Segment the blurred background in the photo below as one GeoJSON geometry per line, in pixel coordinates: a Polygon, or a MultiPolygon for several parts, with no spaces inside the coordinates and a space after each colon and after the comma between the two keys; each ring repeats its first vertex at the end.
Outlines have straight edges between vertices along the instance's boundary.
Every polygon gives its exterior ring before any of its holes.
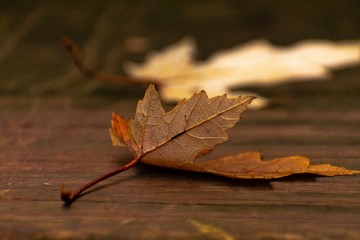
{"type": "MultiPolygon", "coordinates": [[[[266,39],[274,44],[283,46],[307,39],[319,39],[336,40],[359,39],[360,21],[360,0],[319,0],[315,1],[261,0],[210,0],[194,1],[190,0],[176,1],[155,0],[139,1],[134,0],[80,1],[54,0],[42,1],[38,0],[26,1],[0,0],[0,94],[4,96],[72,95],[133,96],[137,97],[142,95],[143,89],[132,89],[130,92],[119,87],[107,86],[85,77],[75,69],[68,53],[60,42],[60,38],[65,35],[71,37],[80,49],[84,62],[97,69],[119,75],[124,74],[122,66],[126,61],[143,62],[147,53],[152,50],[158,50],[186,36],[191,36],[196,40],[198,48],[196,59],[205,60],[212,53],[220,49],[224,49],[259,38],[266,39]]],[[[335,71],[333,79],[328,82],[289,83],[271,87],[249,86],[247,90],[255,91],[267,97],[310,97],[335,99],[341,97],[345,105],[349,103],[360,105],[356,100],[360,93],[360,67],[356,66],[335,71]]]]}

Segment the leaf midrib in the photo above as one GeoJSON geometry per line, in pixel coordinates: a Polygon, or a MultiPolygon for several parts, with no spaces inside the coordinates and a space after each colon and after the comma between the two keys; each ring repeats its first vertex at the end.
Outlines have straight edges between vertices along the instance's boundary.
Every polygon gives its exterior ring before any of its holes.
{"type": "Polygon", "coordinates": [[[172,136],[165,141],[152,148],[141,154],[141,158],[150,153],[156,150],[177,138],[203,124],[213,119],[226,112],[230,111],[235,108],[241,105],[250,100],[250,98],[246,98],[246,99],[218,113],[217,113],[203,121],[188,128],[172,136]]]}

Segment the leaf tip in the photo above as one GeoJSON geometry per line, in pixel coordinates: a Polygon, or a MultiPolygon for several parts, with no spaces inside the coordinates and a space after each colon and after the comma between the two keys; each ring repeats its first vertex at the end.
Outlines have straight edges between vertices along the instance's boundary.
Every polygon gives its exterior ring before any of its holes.
{"type": "Polygon", "coordinates": [[[244,103],[246,103],[246,108],[248,108],[251,103],[258,97],[250,95],[246,95],[244,96],[239,96],[239,98],[244,97],[245,99],[244,103]]]}
{"type": "Polygon", "coordinates": [[[149,84],[148,89],[149,90],[157,91],[155,85],[153,84],[149,84]]]}

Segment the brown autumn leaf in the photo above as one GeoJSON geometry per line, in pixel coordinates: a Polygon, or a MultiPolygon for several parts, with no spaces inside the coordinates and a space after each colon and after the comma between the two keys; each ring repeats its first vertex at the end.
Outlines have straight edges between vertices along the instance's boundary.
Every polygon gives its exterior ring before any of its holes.
{"type": "Polygon", "coordinates": [[[172,111],[166,113],[161,104],[159,96],[152,84],[148,89],[143,100],[139,102],[134,119],[127,121],[119,115],[113,113],[111,133],[114,145],[120,145],[117,143],[125,143],[137,157],[141,156],[141,162],[159,166],[192,171],[205,172],[232,178],[258,179],[267,179],[283,177],[293,174],[308,173],[326,176],[345,175],[360,173],[360,171],[353,171],[327,164],[315,165],[310,165],[310,161],[307,157],[299,156],[290,156],[262,162],[260,152],[248,152],[213,160],[200,161],[196,159],[201,155],[205,154],[217,144],[226,141],[228,137],[224,130],[230,128],[240,119],[239,115],[253,99],[253,97],[243,96],[236,98],[228,98],[224,96],[209,99],[204,91],[193,95],[190,99],[181,101],[172,111]],[[123,133],[125,128],[129,132],[123,133]],[[131,141],[127,140],[130,135],[131,141]]]}
{"type": "Polygon", "coordinates": [[[115,143],[125,143],[132,151],[136,157],[141,157],[141,161],[148,164],[174,168],[179,168],[192,162],[199,154],[202,155],[206,151],[215,147],[215,145],[226,141],[228,137],[225,130],[234,126],[236,122],[240,120],[240,113],[242,113],[255,97],[250,96],[240,96],[236,98],[229,98],[225,95],[212,98],[208,98],[207,94],[203,90],[195,94],[189,99],[181,101],[173,110],[166,113],[161,104],[159,95],[154,86],[150,85],[143,100],[139,101],[134,119],[129,120],[128,123],[119,115],[114,114],[112,121],[112,139],[115,139],[115,143]],[[124,132],[125,128],[129,132],[124,132]],[[127,140],[130,135],[130,141],[127,140]]]}
{"type": "Polygon", "coordinates": [[[328,164],[312,165],[307,157],[293,156],[275,159],[270,161],[262,161],[260,152],[249,152],[217,159],[202,161],[199,157],[205,155],[218,144],[228,140],[226,130],[234,126],[240,119],[240,115],[255,97],[249,96],[241,96],[229,99],[226,95],[209,98],[204,90],[194,94],[191,98],[182,100],[176,107],[167,113],[162,106],[159,95],[154,86],[150,84],[143,99],[138,102],[134,119],[128,120],[117,114],[113,114],[112,119],[111,138],[114,145],[127,146],[133,153],[135,157],[131,162],[86,184],[75,191],[66,191],[62,186],[61,191],[61,198],[66,204],[70,204],[78,198],[82,192],[101,181],[133,167],[139,162],[164,167],[184,170],[210,173],[227,177],[251,179],[258,178],[266,179],[277,178],[299,173],[309,173],[327,176],[359,174],[359,171],[332,166],[328,164]]]}
{"type": "Polygon", "coordinates": [[[143,99],[138,102],[135,118],[128,121],[119,115],[113,114],[112,121],[112,129],[109,130],[114,144],[122,146],[126,146],[134,153],[135,157],[131,162],[88,183],[74,191],[68,191],[61,187],[61,199],[68,205],[77,199],[83,191],[103,180],[129,169],[140,161],[149,164],[161,166],[165,167],[178,168],[186,167],[186,169],[196,171],[197,167],[190,164],[197,157],[208,153],[215,145],[226,141],[228,137],[225,130],[234,126],[236,122],[240,120],[240,115],[255,97],[249,96],[240,96],[236,98],[229,98],[225,95],[211,98],[203,91],[195,94],[189,99],[181,101],[174,109],[166,113],[161,104],[159,94],[155,89],[154,85],[150,85],[147,90],[143,99]]]}

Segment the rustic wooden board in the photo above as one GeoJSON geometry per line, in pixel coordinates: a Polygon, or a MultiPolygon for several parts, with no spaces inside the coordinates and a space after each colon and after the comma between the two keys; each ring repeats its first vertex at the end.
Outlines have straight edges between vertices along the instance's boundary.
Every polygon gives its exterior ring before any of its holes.
{"type": "MultiPolygon", "coordinates": [[[[66,239],[70,238],[97,239],[360,239],[360,175],[328,178],[305,175],[270,181],[233,180],[206,174],[184,172],[141,165],[100,184],[68,208],[63,206],[58,193],[59,185],[64,184],[69,188],[76,188],[85,182],[125,163],[131,159],[131,155],[124,149],[112,148],[108,134],[111,113],[114,109],[130,117],[136,105],[136,99],[125,99],[112,102],[103,99],[89,98],[80,101],[65,97],[29,98],[1,97],[0,102],[0,239],[66,239]]],[[[290,155],[305,155],[310,157],[313,163],[329,163],[360,170],[360,113],[357,108],[349,107],[343,110],[332,107],[322,109],[313,107],[293,109],[285,106],[266,110],[246,112],[238,125],[229,132],[232,139],[217,148],[213,156],[224,155],[240,151],[261,150],[266,158],[290,155]]]]}
{"type": "MultiPolygon", "coordinates": [[[[85,63],[109,73],[122,74],[122,64],[128,61],[142,62],[147,51],[162,48],[188,35],[195,37],[199,46],[197,60],[206,60],[213,52],[261,37],[275,44],[292,44],[300,40],[309,38],[337,40],[358,38],[360,21],[358,12],[359,0],[333,1],[325,6],[322,1],[302,2],[295,7],[291,1],[230,1],[174,1],[169,6],[168,1],[53,1],[2,1],[0,15],[0,239],[360,239],[360,176],[325,178],[310,176],[297,176],[274,181],[233,180],[204,174],[183,172],[140,165],[100,184],[69,208],[64,208],[59,198],[59,185],[64,184],[69,188],[75,188],[96,177],[129,161],[132,157],[126,150],[114,149],[111,145],[107,130],[113,109],[131,117],[137,102],[145,88],[136,87],[124,89],[107,87],[83,77],[73,66],[66,51],[58,41],[60,36],[68,35],[78,42],[85,63]],[[137,37],[145,43],[141,52],[132,51],[126,44],[137,37]],[[79,97],[38,97],[38,94],[73,94],[79,97]],[[96,93],[106,93],[108,97],[95,97],[96,93]],[[32,93],[33,97],[15,97],[32,93]],[[83,99],[84,94],[93,95],[83,99]]],[[[359,82],[360,70],[358,66],[350,69],[332,72],[333,81],[286,84],[274,87],[255,87],[254,91],[282,102],[282,106],[257,112],[246,112],[242,121],[230,131],[231,139],[219,147],[211,156],[217,156],[251,150],[261,150],[266,158],[297,154],[309,156],[314,163],[329,163],[360,170],[360,86],[359,82]]]]}

